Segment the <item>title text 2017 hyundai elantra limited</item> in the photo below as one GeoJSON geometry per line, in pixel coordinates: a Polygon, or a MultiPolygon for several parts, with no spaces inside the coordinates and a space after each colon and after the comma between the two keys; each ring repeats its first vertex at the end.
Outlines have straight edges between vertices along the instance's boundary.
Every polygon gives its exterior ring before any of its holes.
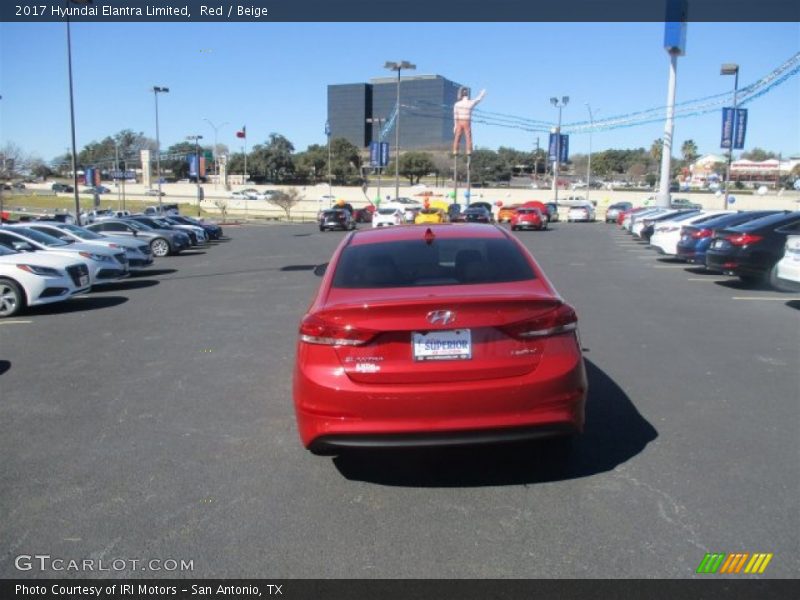
{"type": "Polygon", "coordinates": [[[303,444],[314,453],[336,453],[348,447],[382,447],[448,445],[527,439],[582,431],[588,382],[578,338],[576,313],[558,294],[527,249],[511,234],[498,226],[440,224],[427,227],[380,228],[349,234],[341,241],[323,275],[318,292],[300,324],[293,389],[299,431],[303,444]]]}

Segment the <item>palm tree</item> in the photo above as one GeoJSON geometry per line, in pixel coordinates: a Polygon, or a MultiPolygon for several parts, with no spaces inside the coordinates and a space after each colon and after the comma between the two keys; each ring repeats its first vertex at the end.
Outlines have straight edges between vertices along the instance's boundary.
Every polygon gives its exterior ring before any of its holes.
{"type": "Polygon", "coordinates": [[[697,145],[692,139],[688,139],[682,144],[681,151],[683,158],[686,163],[693,163],[697,159],[699,155],[697,145]]]}

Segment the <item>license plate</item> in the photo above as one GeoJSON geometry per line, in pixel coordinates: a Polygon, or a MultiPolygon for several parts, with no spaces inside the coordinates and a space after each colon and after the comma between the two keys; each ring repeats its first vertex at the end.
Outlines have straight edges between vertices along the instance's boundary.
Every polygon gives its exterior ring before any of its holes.
{"type": "Polygon", "coordinates": [[[717,249],[723,247],[725,244],[724,240],[715,240],[713,244],[713,248],[717,249]]]}
{"type": "Polygon", "coordinates": [[[79,277],[80,285],[81,287],[89,285],[89,277],[86,275],[84,275],[79,277]]]}
{"type": "Polygon", "coordinates": [[[440,360],[466,360],[471,359],[471,333],[469,329],[433,331],[427,333],[417,332],[412,332],[413,357],[415,361],[440,360]]]}

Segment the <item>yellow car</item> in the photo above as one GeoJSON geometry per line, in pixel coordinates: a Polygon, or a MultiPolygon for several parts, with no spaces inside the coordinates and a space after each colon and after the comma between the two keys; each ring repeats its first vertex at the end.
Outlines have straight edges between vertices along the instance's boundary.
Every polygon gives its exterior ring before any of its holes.
{"type": "Polygon", "coordinates": [[[414,221],[415,224],[437,224],[446,222],[446,215],[440,208],[423,208],[418,213],[414,221]]]}

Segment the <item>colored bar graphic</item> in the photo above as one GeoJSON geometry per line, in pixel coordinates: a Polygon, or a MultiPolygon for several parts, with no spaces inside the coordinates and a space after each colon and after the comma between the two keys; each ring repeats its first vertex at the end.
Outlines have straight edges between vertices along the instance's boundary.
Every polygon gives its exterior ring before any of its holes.
{"type": "Polygon", "coordinates": [[[704,574],[741,574],[743,567],[746,574],[763,574],[767,566],[775,554],[769,553],[733,553],[729,554],[721,553],[707,553],[704,557],[697,569],[695,573],[704,574]]]}
{"type": "Polygon", "coordinates": [[[755,573],[760,574],[764,572],[767,566],[773,557],[773,553],[757,553],[753,554],[752,558],[745,569],[744,573],[755,573]]]}
{"type": "Polygon", "coordinates": [[[700,573],[711,574],[716,573],[726,556],[725,554],[719,553],[707,553],[695,572],[700,573]]]}

